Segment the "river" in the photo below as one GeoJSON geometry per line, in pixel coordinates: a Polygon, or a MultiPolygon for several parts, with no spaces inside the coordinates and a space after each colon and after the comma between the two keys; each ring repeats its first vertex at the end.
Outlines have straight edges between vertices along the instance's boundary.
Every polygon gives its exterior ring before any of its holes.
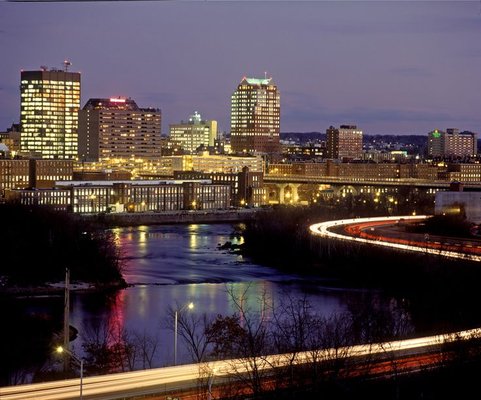
{"type": "MultiPolygon", "coordinates": [[[[108,303],[98,303],[91,294],[72,294],[71,324],[79,329],[79,339],[71,344],[81,352],[82,332],[90,332],[100,324],[116,327],[160,337],[160,344],[156,361],[157,366],[171,364],[173,359],[173,328],[168,316],[169,310],[182,308],[191,301],[195,308],[184,312],[213,315],[229,315],[235,312],[232,302],[232,295],[240,296],[247,291],[247,306],[255,312],[259,310],[263,303],[278,304],[288,296],[295,298],[307,297],[313,308],[319,314],[328,316],[345,311],[348,302],[365,301],[367,296],[377,296],[377,293],[338,287],[320,277],[291,274],[258,264],[237,254],[218,248],[229,240],[234,244],[243,244],[243,237],[234,235],[234,225],[228,224],[181,225],[145,226],[115,229],[114,234],[123,254],[125,262],[124,276],[130,287],[117,293],[108,303]]],[[[179,341],[179,361],[189,361],[179,341]]]]}
{"type": "MultiPolygon", "coordinates": [[[[168,318],[169,310],[182,308],[192,301],[194,308],[185,312],[214,316],[218,314],[229,315],[235,311],[232,302],[232,294],[238,296],[247,291],[247,306],[255,312],[262,306],[260,299],[266,299],[271,304],[278,304],[286,298],[307,298],[316,312],[327,317],[343,311],[351,304],[368,300],[373,297],[389,306],[393,300],[372,291],[343,288],[318,277],[281,272],[273,268],[260,265],[238,254],[219,249],[219,245],[229,241],[235,244],[242,244],[243,236],[233,236],[235,224],[195,224],[189,225],[167,225],[120,228],[113,231],[125,263],[124,276],[130,287],[109,296],[102,294],[71,292],[70,324],[78,330],[78,337],[71,342],[71,349],[80,356],[84,355],[82,345],[85,339],[106,331],[124,331],[158,338],[158,344],[152,367],[169,365],[173,364],[173,348],[174,338],[172,318],[168,318]]],[[[63,312],[63,296],[23,299],[24,305],[30,315],[46,315],[61,321],[63,312]]],[[[190,362],[189,357],[182,342],[178,342],[178,362],[190,362]]]]}

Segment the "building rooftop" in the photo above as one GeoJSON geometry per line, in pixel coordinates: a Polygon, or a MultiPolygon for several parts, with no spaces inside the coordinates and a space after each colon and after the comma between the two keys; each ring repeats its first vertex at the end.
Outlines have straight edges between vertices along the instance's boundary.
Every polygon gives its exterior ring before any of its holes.
{"type": "Polygon", "coordinates": [[[253,78],[243,77],[241,84],[258,85],[266,85],[273,84],[272,79],[273,78],[253,78]]]}

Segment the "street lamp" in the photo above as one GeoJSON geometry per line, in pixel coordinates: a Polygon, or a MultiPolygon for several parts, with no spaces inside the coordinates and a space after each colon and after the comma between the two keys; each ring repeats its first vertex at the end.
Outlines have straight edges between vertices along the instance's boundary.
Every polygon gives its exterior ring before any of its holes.
{"type": "Polygon", "coordinates": [[[79,358],[73,353],[69,350],[61,346],[56,347],[56,352],[60,354],[65,353],[69,356],[71,357],[80,364],[80,397],[79,395],[80,400],[83,400],[83,370],[84,360],[81,358],[79,358]]]}
{"type": "Polygon", "coordinates": [[[179,309],[175,310],[174,317],[174,365],[177,365],[177,344],[178,324],[178,314],[184,310],[185,308],[192,309],[194,308],[194,303],[190,302],[179,309]]]}

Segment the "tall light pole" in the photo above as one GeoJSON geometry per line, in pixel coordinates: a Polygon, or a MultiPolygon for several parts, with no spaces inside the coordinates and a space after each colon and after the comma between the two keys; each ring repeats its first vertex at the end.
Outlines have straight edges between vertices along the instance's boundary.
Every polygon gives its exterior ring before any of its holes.
{"type": "Polygon", "coordinates": [[[56,352],[60,354],[65,353],[70,357],[71,357],[79,363],[80,367],[80,397],[79,395],[80,400],[83,400],[83,371],[84,361],[82,358],[78,358],[74,353],[65,348],[61,346],[56,347],[56,352]]]}
{"type": "MultiPolygon", "coordinates": [[[[69,347],[70,335],[70,325],[69,321],[70,305],[69,284],[70,286],[70,273],[69,268],[66,268],[65,284],[64,301],[64,320],[63,335],[64,333],[63,342],[63,349],[68,351],[69,347]]],[[[64,372],[66,372],[68,367],[68,357],[64,357],[64,372]]]]}
{"type": "Polygon", "coordinates": [[[178,314],[184,310],[185,308],[192,309],[193,309],[194,305],[192,302],[190,302],[179,309],[175,310],[174,317],[174,365],[177,365],[177,346],[178,326],[178,314]]]}

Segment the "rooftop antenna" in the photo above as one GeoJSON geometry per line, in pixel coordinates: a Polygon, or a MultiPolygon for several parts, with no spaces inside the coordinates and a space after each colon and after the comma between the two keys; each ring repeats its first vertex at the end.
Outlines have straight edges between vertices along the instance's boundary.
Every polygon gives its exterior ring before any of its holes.
{"type": "Polygon", "coordinates": [[[64,63],[64,71],[67,72],[68,72],[69,65],[70,66],[72,65],[70,61],[68,60],[64,60],[63,65],[64,63]]]}

